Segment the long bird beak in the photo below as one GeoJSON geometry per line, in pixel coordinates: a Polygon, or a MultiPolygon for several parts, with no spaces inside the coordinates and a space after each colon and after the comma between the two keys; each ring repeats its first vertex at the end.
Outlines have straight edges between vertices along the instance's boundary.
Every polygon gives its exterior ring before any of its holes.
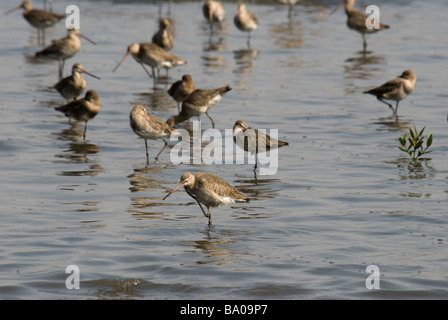
{"type": "Polygon", "coordinates": [[[127,57],[128,57],[129,53],[128,51],[121,60],[112,71],[113,72],[115,72],[118,68],[124,61],[127,57]]]}
{"type": "Polygon", "coordinates": [[[344,2],[343,0],[341,3],[339,3],[337,7],[330,12],[330,16],[334,14],[337,10],[343,6],[344,2]]]}
{"type": "Polygon", "coordinates": [[[15,11],[19,10],[21,7],[21,5],[18,6],[5,12],[4,14],[6,15],[15,11]]]}
{"type": "Polygon", "coordinates": [[[95,45],[96,45],[98,44],[84,35],[82,34],[78,31],[77,34],[79,36],[90,42],[95,45]]]}
{"type": "Polygon", "coordinates": [[[169,192],[162,200],[164,200],[173,193],[181,187],[183,186],[183,185],[182,181],[180,184],[179,182],[179,185],[169,192]]]}
{"type": "Polygon", "coordinates": [[[100,80],[101,79],[97,76],[90,73],[85,70],[82,70],[82,73],[84,73],[90,76],[100,80]]]}

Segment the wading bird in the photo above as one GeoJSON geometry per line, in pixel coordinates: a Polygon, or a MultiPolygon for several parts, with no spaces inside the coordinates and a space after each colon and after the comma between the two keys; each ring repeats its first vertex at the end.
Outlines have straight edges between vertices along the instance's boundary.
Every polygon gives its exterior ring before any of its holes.
{"type": "Polygon", "coordinates": [[[153,140],[162,139],[165,144],[156,156],[155,159],[158,160],[158,158],[161,153],[166,147],[168,143],[164,138],[169,136],[173,132],[174,128],[168,125],[163,121],[155,116],[147,113],[146,109],[142,104],[137,104],[132,109],[129,116],[130,120],[130,125],[132,129],[137,135],[145,140],[146,155],[147,161],[147,165],[149,165],[149,160],[147,140],[149,139],[153,140]]]}
{"type": "Polygon", "coordinates": [[[95,117],[99,113],[101,108],[100,103],[100,99],[98,93],[94,90],[90,90],[86,92],[85,98],[74,100],[64,105],[55,108],[55,110],[59,111],[65,114],[70,119],[74,119],[78,121],[84,121],[85,123],[83,134],[83,138],[85,141],[87,126],[87,122],[95,117]]]}
{"type": "Polygon", "coordinates": [[[32,26],[37,29],[38,35],[38,44],[45,45],[45,29],[52,26],[65,17],[65,14],[59,14],[37,9],[33,9],[32,3],[29,1],[24,1],[18,6],[5,12],[7,14],[16,11],[20,9],[24,9],[23,16],[28,23],[32,26]]]}
{"type": "Polygon", "coordinates": [[[414,72],[410,70],[406,70],[399,76],[385,83],[380,86],[370,90],[364,92],[362,93],[369,94],[376,96],[378,100],[384,103],[390,107],[395,117],[397,116],[398,105],[400,101],[406,98],[413,90],[415,86],[417,78],[414,72]],[[385,102],[383,99],[396,101],[395,109],[390,103],[385,102]]]}
{"type": "Polygon", "coordinates": [[[166,195],[163,199],[164,200],[177,190],[183,186],[188,195],[195,199],[202,211],[205,217],[208,218],[209,226],[211,223],[211,216],[210,207],[218,207],[233,203],[250,202],[250,199],[245,196],[233,187],[227,182],[221,178],[215,175],[207,173],[199,172],[192,174],[189,171],[181,175],[180,183],[166,195]],[[207,209],[207,214],[201,204],[204,204],[207,209]]]}

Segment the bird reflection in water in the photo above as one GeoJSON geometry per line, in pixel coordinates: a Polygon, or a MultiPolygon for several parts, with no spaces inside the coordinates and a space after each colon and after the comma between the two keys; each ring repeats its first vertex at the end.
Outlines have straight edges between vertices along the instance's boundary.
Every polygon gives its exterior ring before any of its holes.
{"type": "Polygon", "coordinates": [[[360,82],[356,80],[369,80],[377,78],[379,74],[383,73],[383,68],[387,62],[383,55],[376,55],[365,53],[359,53],[361,54],[349,58],[345,60],[344,71],[346,82],[345,95],[357,95],[361,92],[365,91],[365,88],[361,88],[358,84],[360,82]]]}
{"type": "Polygon", "coordinates": [[[173,112],[177,108],[172,99],[167,93],[167,87],[163,88],[156,88],[150,92],[142,92],[134,93],[134,98],[131,102],[131,105],[140,104],[147,106],[149,112],[155,111],[169,114],[173,112]]]}
{"type": "Polygon", "coordinates": [[[244,49],[235,50],[234,53],[234,57],[236,65],[236,68],[234,69],[234,73],[241,74],[247,74],[252,72],[254,64],[253,63],[259,54],[259,50],[247,48],[242,48],[244,49]]]}
{"type": "Polygon", "coordinates": [[[236,259],[239,257],[247,257],[248,251],[235,249],[237,241],[236,239],[241,238],[241,229],[236,232],[228,229],[221,230],[217,230],[211,225],[207,225],[203,232],[203,238],[198,240],[186,241],[182,242],[181,245],[187,247],[188,252],[191,252],[191,247],[195,250],[199,250],[203,255],[203,259],[200,260],[188,261],[182,263],[183,265],[190,264],[208,264],[210,263],[219,265],[234,264],[236,259]]]}
{"type": "Polygon", "coordinates": [[[303,39],[302,25],[300,21],[289,20],[287,23],[282,22],[273,26],[270,30],[270,36],[274,39],[276,46],[285,49],[297,49],[301,48],[304,40],[303,39]]]}
{"type": "Polygon", "coordinates": [[[61,146],[63,149],[62,153],[55,154],[55,157],[59,159],[65,159],[64,163],[88,163],[90,167],[86,170],[66,171],[61,172],[60,174],[66,176],[85,176],[83,175],[95,176],[100,173],[104,172],[104,168],[99,164],[89,158],[89,156],[97,154],[100,150],[100,147],[87,141],[79,140],[79,137],[83,135],[83,130],[82,125],[78,122],[72,122],[70,129],[65,129],[58,133],[57,134],[59,140],[68,141],[70,142],[61,146]]]}

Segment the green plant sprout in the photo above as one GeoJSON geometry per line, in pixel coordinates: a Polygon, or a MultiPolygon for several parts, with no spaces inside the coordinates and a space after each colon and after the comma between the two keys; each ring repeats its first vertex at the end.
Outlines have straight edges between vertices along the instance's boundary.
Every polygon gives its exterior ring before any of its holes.
{"type": "Polygon", "coordinates": [[[420,132],[418,132],[414,123],[414,129],[409,128],[409,137],[406,133],[398,139],[402,147],[398,147],[400,150],[409,154],[412,160],[416,160],[424,154],[432,152],[432,150],[426,150],[432,145],[433,139],[432,133],[430,133],[426,139],[426,147],[424,147],[424,139],[423,133],[426,127],[425,125],[420,132]],[[409,142],[409,145],[406,144],[409,142]]]}

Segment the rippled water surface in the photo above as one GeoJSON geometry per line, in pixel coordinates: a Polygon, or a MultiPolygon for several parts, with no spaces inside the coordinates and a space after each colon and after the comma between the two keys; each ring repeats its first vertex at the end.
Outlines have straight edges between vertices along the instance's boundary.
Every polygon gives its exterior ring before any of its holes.
{"type": "MultiPolygon", "coordinates": [[[[66,62],[64,74],[68,74],[76,61],[102,80],[86,77],[88,88],[99,92],[102,112],[88,124],[86,141],[82,140],[83,123],[71,122],[53,107],[66,103],[51,86],[57,81],[57,62],[32,58],[39,49],[35,31],[17,12],[1,17],[0,145],[0,299],[407,299],[448,298],[448,211],[447,38],[446,1],[378,1],[382,21],[392,28],[367,37],[369,53],[361,54],[362,36],[347,28],[344,10],[328,15],[338,1],[310,1],[297,4],[289,19],[286,6],[270,1],[248,3],[248,8],[259,17],[260,27],[252,33],[250,51],[246,44],[246,35],[232,25],[237,2],[224,2],[228,20],[211,36],[198,1],[173,1],[170,13],[175,39],[173,53],[189,62],[164,74],[156,85],[132,58],[128,58],[115,73],[111,73],[131,42],[150,41],[160,15],[167,16],[167,6],[145,1],[53,1],[53,11],[63,12],[68,4],[78,5],[81,13],[81,32],[99,44],[95,46],[83,39],[81,51],[66,62]],[[252,164],[172,164],[168,147],[157,162],[152,158],[163,145],[163,141],[149,141],[150,163],[146,165],[144,143],[129,127],[129,112],[135,103],[144,103],[150,112],[164,120],[177,112],[176,104],[165,91],[186,72],[192,75],[197,87],[214,88],[229,84],[233,89],[209,112],[221,133],[241,118],[254,128],[279,129],[279,138],[290,143],[280,150],[276,175],[254,175],[252,164]],[[250,198],[252,202],[212,209],[213,223],[210,227],[195,201],[182,190],[161,201],[185,171],[203,171],[219,175],[250,198]],[[400,103],[396,120],[387,106],[362,92],[395,77],[408,68],[414,70],[418,78],[414,92],[400,103]],[[398,148],[398,138],[414,125],[434,134],[433,150],[426,159],[414,164],[398,148]],[[80,272],[80,290],[68,290],[65,284],[68,265],[78,265],[80,272]],[[375,264],[380,270],[380,289],[366,289],[366,267],[375,264]]],[[[64,21],[47,30],[47,41],[65,36],[64,21]]],[[[3,12],[15,6],[17,1],[1,1],[0,8],[3,12]]],[[[210,122],[204,115],[201,130],[210,129],[210,122]]],[[[41,8],[43,2],[35,0],[35,6],[41,8]]]]}

